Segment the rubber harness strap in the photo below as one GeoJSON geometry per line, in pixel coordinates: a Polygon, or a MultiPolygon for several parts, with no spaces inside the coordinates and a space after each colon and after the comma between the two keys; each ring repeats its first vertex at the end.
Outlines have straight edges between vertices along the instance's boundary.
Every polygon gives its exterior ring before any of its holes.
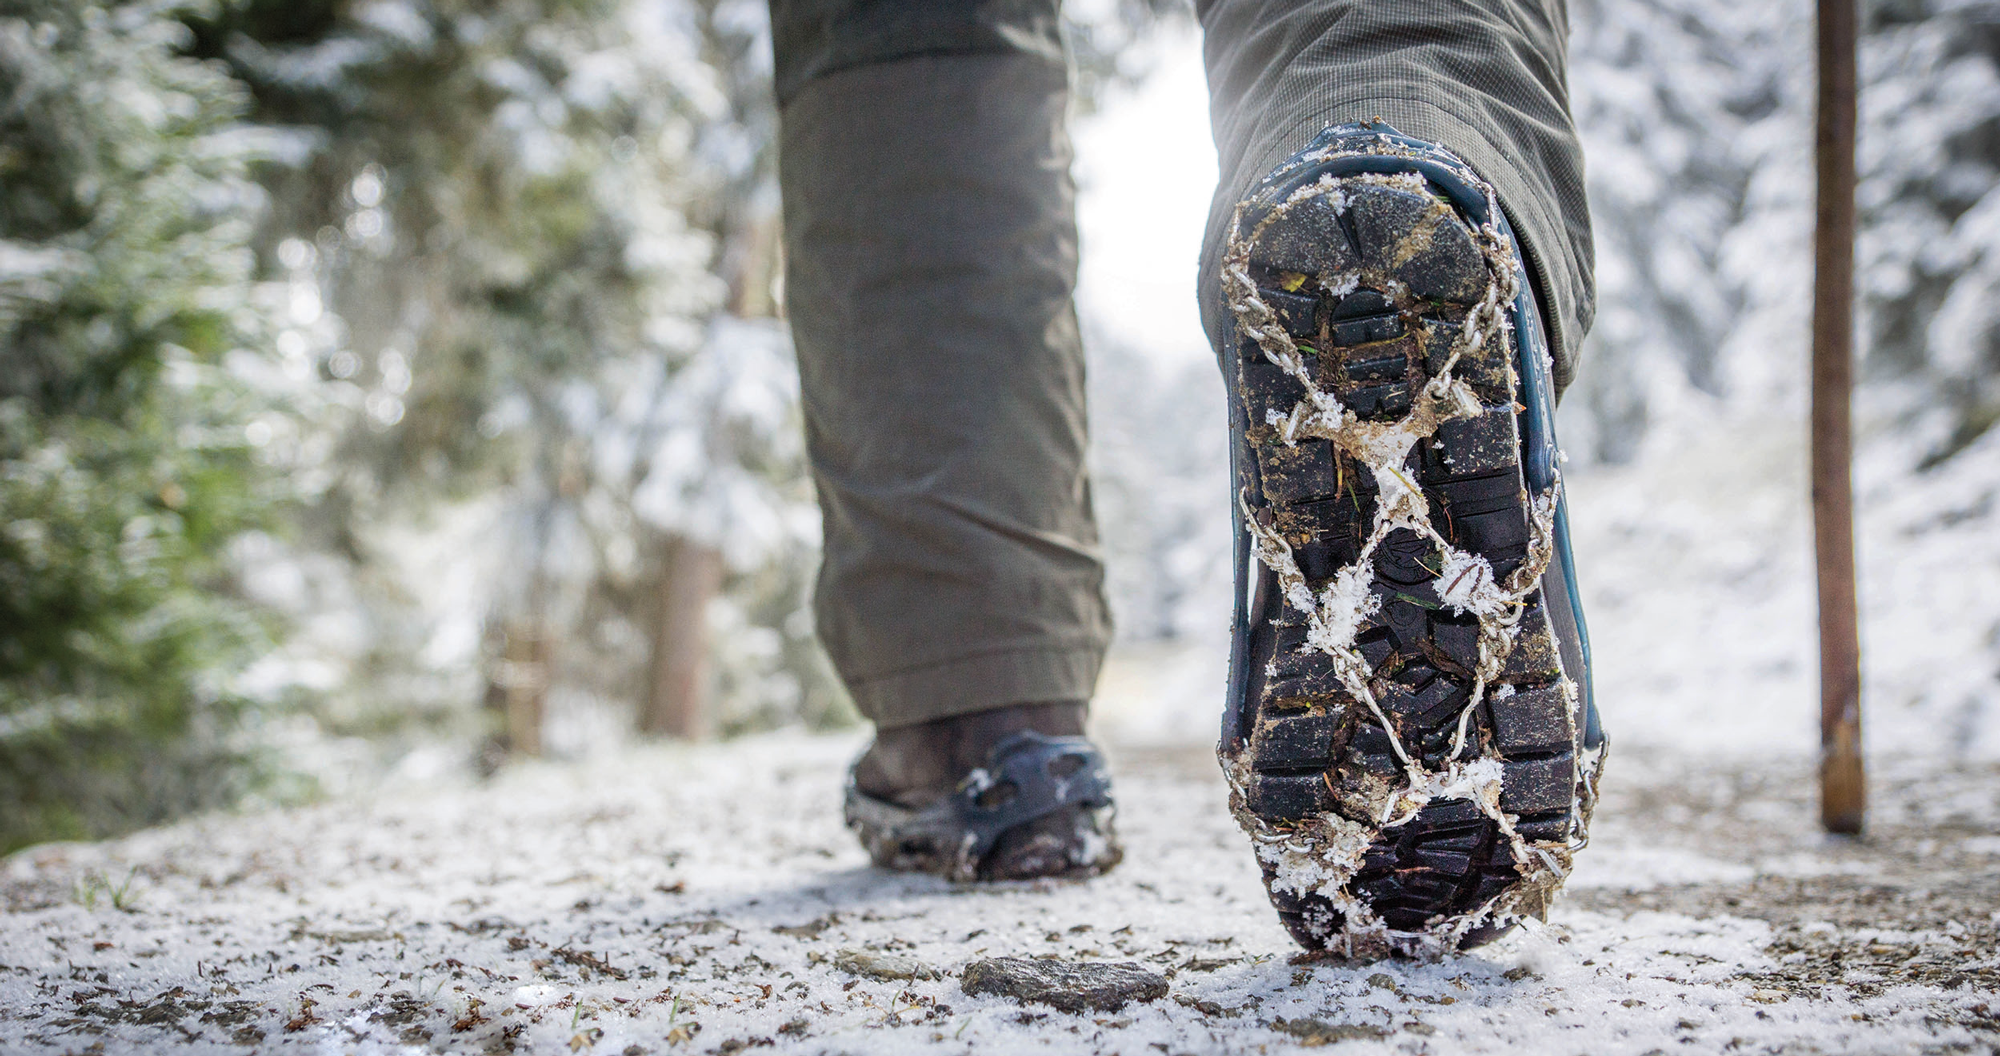
{"type": "Polygon", "coordinates": [[[1028,730],[1009,735],[990,751],[986,765],[971,771],[951,794],[920,810],[905,808],[862,792],[849,779],[847,794],[849,819],[875,831],[872,835],[926,858],[925,850],[945,860],[937,870],[954,879],[973,879],[979,865],[1006,831],[1073,806],[1100,808],[1111,805],[1109,769],[1101,752],[1085,737],[1049,737],[1028,730]]]}

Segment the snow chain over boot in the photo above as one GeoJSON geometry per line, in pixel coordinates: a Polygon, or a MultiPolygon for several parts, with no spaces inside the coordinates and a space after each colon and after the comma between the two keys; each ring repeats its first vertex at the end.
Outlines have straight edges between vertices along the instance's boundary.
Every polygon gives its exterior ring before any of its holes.
{"type": "Polygon", "coordinates": [[[888,869],[932,873],[954,881],[1024,878],[1006,873],[1032,860],[1034,876],[1084,877],[1097,875],[1115,866],[1123,856],[1114,828],[1115,812],[1108,769],[1101,751],[1084,736],[1054,737],[1023,730],[1009,735],[993,747],[984,764],[964,776],[949,794],[922,808],[906,807],[862,792],[851,773],[845,791],[844,816],[877,866],[888,869]],[[996,861],[1011,833],[1025,836],[1041,846],[1013,847],[1013,863],[996,861]]]}
{"type": "Polygon", "coordinates": [[[1224,359],[1232,375],[1232,457],[1237,494],[1237,584],[1229,692],[1219,750],[1234,814],[1251,837],[1274,905],[1300,944],[1353,956],[1434,955],[1492,939],[1523,917],[1542,918],[1585,841],[1605,745],[1590,697],[1587,639],[1575,593],[1552,422],[1552,368],[1521,255],[1490,187],[1450,153],[1377,124],[1334,126],[1264,179],[1237,208],[1221,265],[1221,292],[1236,323],[1224,359]]]}

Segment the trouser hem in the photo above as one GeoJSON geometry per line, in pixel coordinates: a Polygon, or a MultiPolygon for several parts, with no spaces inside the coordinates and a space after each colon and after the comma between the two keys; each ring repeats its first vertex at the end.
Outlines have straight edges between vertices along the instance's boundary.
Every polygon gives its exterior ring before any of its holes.
{"type": "Polygon", "coordinates": [[[851,680],[849,688],[860,711],[885,730],[1019,703],[1061,701],[1087,701],[1093,695],[1106,650],[1096,646],[1008,651],[983,654],[889,675],[851,680]]]}

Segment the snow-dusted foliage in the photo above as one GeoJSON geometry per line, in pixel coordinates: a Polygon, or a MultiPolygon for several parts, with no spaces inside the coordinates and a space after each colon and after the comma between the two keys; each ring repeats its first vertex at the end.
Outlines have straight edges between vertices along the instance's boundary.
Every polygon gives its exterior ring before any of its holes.
{"type": "Polygon", "coordinates": [[[1651,422],[1667,416],[1692,393],[1714,396],[1757,380],[1783,390],[1804,356],[1803,328],[1809,303],[1811,187],[1811,33],[1809,4],[1724,6],[1703,0],[1646,0],[1628,5],[1581,0],[1571,6],[1574,33],[1570,44],[1572,108],[1584,143],[1597,258],[1598,311],[1576,385],[1569,394],[1566,439],[1571,454],[1620,461],[1633,457],[1651,422]]]}
{"type": "Polygon", "coordinates": [[[233,736],[243,711],[230,679],[263,633],[232,593],[224,557],[228,538],[261,518],[274,493],[252,462],[265,395],[232,380],[224,364],[254,361],[267,316],[251,278],[250,221],[261,195],[244,173],[259,147],[233,123],[244,102],[240,89],[213,68],[177,56],[188,35],[159,3],[27,2],[0,6],[0,463],[0,850],[38,839],[76,837],[152,820],[233,794],[245,775],[233,736]]]}
{"type": "Polygon", "coordinates": [[[1093,112],[1108,88],[1131,87],[1150,75],[1160,56],[1146,44],[1163,25],[1178,28],[1191,23],[1194,12],[1190,0],[1067,0],[1062,4],[1063,32],[1070,53],[1073,91],[1078,111],[1087,114],[1093,112]]]}
{"type": "MultiPolygon", "coordinates": [[[[1598,316],[1566,421],[1571,454],[1620,462],[1635,456],[1652,423],[1678,419],[1681,407],[1797,407],[1802,399],[1812,279],[1814,56],[1813,6],[1804,0],[1732,6],[1708,0],[1576,0],[1570,49],[1572,105],[1584,141],[1597,246],[1598,316]]],[[[1922,456],[1944,458],[1993,424],[2000,399],[1991,380],[2000,366],[2000,225],[2000,70],[2000,5],[1987,0],[1883,0],[1865,5],[1861,74],[1859,293],[1861,297],[1862,412],[1921,433],[1922,456]]]]}
{"type": "MultiPolygon", "coordinates": [[[[1727,705],[1729,738],[1764,745],[1811,731],[1813,651],[1803,633],[1783,648],[1746,628],[1768,624],[1810,628],[1813,608],[1803,442],[1812,276],[1814,32],[1810,2],[1731,6],[1704,0],[1573,3],[1572,96],[1585,145],[1598,242],[1599,318],[1561,419],[1567,447],[1580,460],[1633,461],[1632,469],[1577,488],[1581,561],[1599,635],[1600,688],[1675,685],[1727,705]],[[1644,562],[1593,563],[1610,526],[1648,541],[1644,562]],[[1655,629],[1690,617],[1712,622],[1706,639],[1665,649],[1655,629]]],[[[1856,471],[1864,669],[1871,746],[1905,751],[1944,741],[1955,751],[1989,757],[2000,742],[2000,615],[1992,601],[2000,544],[1992,519],[2000,472],[1992,426],[2000,395],[2000,33],[2000,5],[1987,0],[1866,2],[1860,56],[1857,450],[1856,471]]],[[[1607,714],[1611,727],[1646,725],[1644,717],[1607,714]]]]}
{"type": "Polygon", "coordinates": [[[292,291],[280,349],[309,363],[326,395],[325,412],[298,430],[293,471],[309,507],[291,538],[246,546],[262,596],[291,614],[303,630],[258,671],[268,692],[290,688],[336,731],[364,733],[423,719],[463,732],[486,688],[509,678],[508,640],[532,639],[542,654],[552,724],[625,707],[645,693],[667,543],[682,538],[722,550],[730,573],[707,618],[717,629],[722,724],[838,709],[800,613],[815,534],[795,424],[796,378],[781,325],[739,315],[769,314],[772,267],[744,264],[773,242],[767,35],[761,3],[643,0],[532,3],[489,9],[384,0],[355,4],[234,1],[195,21],[199,53],[221,59],[255,94],[254,123],[289,133],[292,153],[262,171],[275,203],[263,230],[264,262],[292,291]]]}
{"type": "Polygon", "coordinates": [[[1863,223],[1859,254],[1869,374],[1876,379],[1911,379],[1901,398],[1888,409],[1917,417],[1917,436],[1929,465],[1959,453],[2000,419],[2000,215],[2000,3],[1984,0],[1884,0],[1875,4],[1861,58],[1862,77],[1859,205],[1863,223]]]}

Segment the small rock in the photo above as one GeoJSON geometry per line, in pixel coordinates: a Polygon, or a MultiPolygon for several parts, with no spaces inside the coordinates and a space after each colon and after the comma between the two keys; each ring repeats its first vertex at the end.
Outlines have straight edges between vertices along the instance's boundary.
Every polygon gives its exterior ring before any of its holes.
{"type": "Polygon", "coordinates": [[[1331,1024],[1318,1019],[1302,1018],[1289,1020],[1279,1018],[1271,1020],[1270,1027],[1298,1039],[1303,1047],[1317,1047],[1350,1040],[1374,1040],[1389,1036],[1393,1032],[1382,1027],[1360,1024],[1331,1024]]]}
{"type": "Polygon", "coordinates": [[[976,961],[966,967],[961,985],[965,994],[993,994],[1046,1004],[1065,1012],[1116,1011],[1132,1001],[1152,1001],[1166,996],[1169,988],[1166,978],[1133,962],[1068,962],[1006,957],[976,961]]]}
{"type": "Polygon", "coordinates": [[[885,981],[938,979],[940,975],[933,969],[910,957],[858,949],[842,949],[833,959],[834,967],[849,974],[885,981]]]}
{"type": "Polygon", "coordinates": [[[1205,1017],[1225,1018],[1234,1016],[1240,1013],[1241,1009],[1226,1008],[1216,1001],[1191,997],[1185,994],[1176,994],[1173,999],[1182,1006],[1194,1009],[1205,1017]]]}
{"type": "Polygon", "coordinates": [[[839,914],[830,913],[824,916],[803,924],[796,925],[778,926],[771,929],[774,933],[798,938],[817,939],[822,932],[839,923],[839,914]]]}

